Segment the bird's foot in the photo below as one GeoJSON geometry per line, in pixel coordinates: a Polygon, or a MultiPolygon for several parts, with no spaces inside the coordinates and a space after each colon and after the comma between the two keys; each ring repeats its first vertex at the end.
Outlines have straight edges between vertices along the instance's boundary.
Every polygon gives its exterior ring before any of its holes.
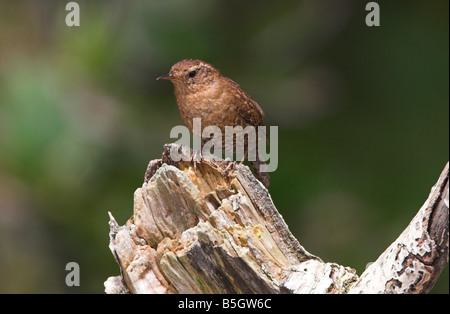
{"type": "Polygon", "coordinates": [[[227,177],[233,172],[236,170],[237,164],[236,162],[232,161],[227,158],[225,161],[228,161],[228,165],[226,167],[223,171],[223,175],[227,177]]]}

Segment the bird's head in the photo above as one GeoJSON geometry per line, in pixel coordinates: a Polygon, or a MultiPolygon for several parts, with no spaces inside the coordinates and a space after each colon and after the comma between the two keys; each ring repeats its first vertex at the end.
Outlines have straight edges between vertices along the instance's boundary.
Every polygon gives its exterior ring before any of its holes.
{"type": "Polygon", "coordinates": [[[175,88],[187,93],[194,93],[206,89],[218,79],[221,75],[219,71],[210,64],[204,61],[197,59],[185,59],[174,64],[168,74],[158,77],[157,80],[170,80],[175,86],[175,88]]]}

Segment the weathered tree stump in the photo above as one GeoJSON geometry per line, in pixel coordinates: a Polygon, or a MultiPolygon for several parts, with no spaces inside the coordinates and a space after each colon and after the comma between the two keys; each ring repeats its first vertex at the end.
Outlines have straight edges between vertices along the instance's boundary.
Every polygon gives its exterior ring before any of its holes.
{"type": "Polygon", "coordinates": [[[333,263],[327,263],[306,251],[293,236],[275,207],[267,190],[252,174],[246,166],[207,155],[198,163],[187,161],[174,162],[169,151],[174,150],[185,155],[190,153],[189,149],[175,144],[169,144],[164,147],[163,158],[149,162],[143,186],[136,190],[134,197],[134,214],[124,226],[119,226],[110,213],[110,248],[120,268],[121,276],[109,277],[105,284],[106,293],[378,293],[428,293],[448,261],[449,208],[448,199],[448,163],[424,205],[408,227],[390,247],[359,278],[353,269],[333,263]]]}

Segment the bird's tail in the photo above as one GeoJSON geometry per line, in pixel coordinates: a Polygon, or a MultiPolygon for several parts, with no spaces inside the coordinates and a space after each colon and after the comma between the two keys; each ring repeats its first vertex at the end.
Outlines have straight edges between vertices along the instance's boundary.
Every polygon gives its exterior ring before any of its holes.
{"type": "Polygon", "coordinates": [[[256,178],[266,187],[268,187],[270,183],[270,178],[268,172],[261,172],[260,170],[260,166],[266,164],[265,162],[260,160],[258,154],[257,156],[257,160],[255,161],[250,161],[250,166],[255,175],[256,178]]]}

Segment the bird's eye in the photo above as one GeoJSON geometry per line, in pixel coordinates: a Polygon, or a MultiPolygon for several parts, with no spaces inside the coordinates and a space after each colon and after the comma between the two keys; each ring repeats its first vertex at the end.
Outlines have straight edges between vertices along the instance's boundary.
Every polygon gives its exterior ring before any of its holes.
{"type": "Polygon", "coordinates": [[[188,75],[189,75],[190,78],[192,78],[196,76],[197,72],[194,70],[195,71],[190,71],[188,75]]]}

